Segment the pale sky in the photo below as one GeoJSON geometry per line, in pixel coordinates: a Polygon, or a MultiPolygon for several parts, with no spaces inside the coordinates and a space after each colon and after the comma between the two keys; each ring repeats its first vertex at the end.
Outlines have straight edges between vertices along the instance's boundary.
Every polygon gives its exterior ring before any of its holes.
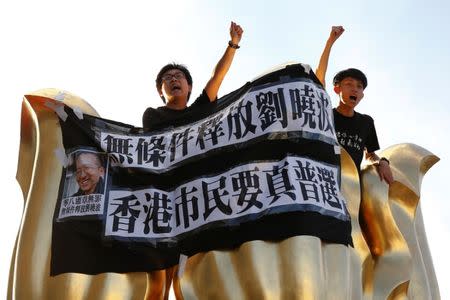
{"type": "Polygon", "coordinates": [[[142,112],[149,106],[157,107],[162,104],[154,86],[154,79],[158,71],[164,64],[174,61],[188,65],[194,80],[194,97],[201,92],[215,65],[227,46],[229,23],[233,20],[243,27],[244,35],[232,66],[219,92],[219,96],[232,91],[271,67],[289,61],[296,61],[309,64],[315,69],[332,25],[343,25],[346,31],[333,47],[327,75],[328,90],[335,106],[338,101],[330,88],[333,75],[342,68],[355,67],[365,71],[369,83],[362,101],[356,110],[371,115],[374,119],[382,149],[395,144],[407,142],[422,146],[442,158],[423,178],[421,202],[427,234],[442,299],[450,299],[450,289],[443,278],[449,278],[450,260],[450,203],[446,198],[447,176],[446,170],[450,170],[450,145],[448,139],[450,128],[450,111],[448,86],[450,63],[450,21],[448,17],[450,2],[433,0],[429,1],[404,0],[396,1],[312,1],[163,1],[141,1],[49,0],[35,1],[18,0],[0,2],[0,79],[2,107],[1,127],[4,137],[0,149],[5,168],[0,176],[4,193],[0,225],[2,237],[0,252],[0,297],[6,294],[10,260],[21,217],[23,202],[21,191],[15,179],[20,132],[20,113],[22,96],[28,92],[44,88],[58,88],[78,95],[85,99],[105,118],[141,127],[142,112]]]}

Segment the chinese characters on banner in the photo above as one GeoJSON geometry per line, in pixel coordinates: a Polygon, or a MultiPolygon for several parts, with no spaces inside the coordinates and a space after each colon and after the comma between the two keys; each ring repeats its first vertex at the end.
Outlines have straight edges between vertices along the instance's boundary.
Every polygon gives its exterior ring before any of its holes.
{"type": "Polygon", "coordinates": [[[147,271],[172,266],[180,253],[193,253],[218,246],[232,246],[246,240],[261,238],[260,228],[273,226],[276,217],[276,227],[267,238],[272,239],[301,234],[315,235],[331,242],[351,244],[350,221],[345,202],[339,190],[340,176],[339,154],[336,150],[337,142],[332,117],[332,108],[328,96],[313,73],[299,63],[268,74],[218,100],[210,114],[194,116],[185,123],[154,132],[146,132],[125,124],[89,116],[79,119],[66,107],[69,117],[61,123],[64,146],[70,161],[64,172],[54,219],[52,251],[52,273],[77,272],[92,274],[109,271],[124,272],[147,271]],[[224,245],[218,231],[228,236],[224,245]],[[117,255],[121,255],[122,263],[112,259],[117,255]],[[239,231],[240,226],[246,226],[245,234],[239,231]],[[289,226],[283,227],[284,220],[289,220],[289,226]],[[70,255],[70,262],[64,260],[65,255],[70,255]],[[93,254],[86,254],[86,246],[93,254]]]}
{"type": "Polygon", "coordinates": [[[116,134],[108,132],[101,132],[101,148],[107,153],[115,157],[123,167],[140,167],[147,168],[152,172],[160,172],[171,168],[175,165],[182,164],[184,160],[225,146],[251,142],[261,137],[270,138],[270,134],[295,132],[305,137],[312,136],[330,144],[336,144],[335,133],[331,115],[331,104],[325,91],[309,81],[292,81],[294,82],[278,83],[261,87],[256,87],[221,111],[207,118],[186,126],[179,127],[176,131],[167,131],[161,134],[148,136],[135,136],[116,134]]]}
{"type": "Polygon", "coordinates": [[[133,191],[114,191],[110,192],[107,214],[106,229],[106,235],[116,235],[126,237],[137,237],[157,239],[167,237],[172,238],[213,222],[226,220],[251,214],[257,214],[273,210],[278,213],[284,211],[313,211],[344,220],[348,218],[345,207],[345,202],[339,192],[337,168],[325,165],[309,159],[296,157],[288,157],[282,161],[257,163],[243,165],[216,176],[204,177],[181,185],[171,192],[151,188],[133,191]]]}

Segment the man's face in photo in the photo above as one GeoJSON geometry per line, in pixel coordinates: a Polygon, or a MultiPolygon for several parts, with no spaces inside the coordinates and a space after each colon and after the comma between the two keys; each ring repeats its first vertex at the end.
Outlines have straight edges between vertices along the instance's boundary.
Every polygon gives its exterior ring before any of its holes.
{"type": "Polygon", "coordinates": [[[100,178],[104,176],[104,169],[101,165],[100,161],[96,154],[90,153],[84,153],[79,155],[76,161],[76,179],[78,184],[80,188],[86,195],[94,193],[96,186],[100,179],[100,178]]]}

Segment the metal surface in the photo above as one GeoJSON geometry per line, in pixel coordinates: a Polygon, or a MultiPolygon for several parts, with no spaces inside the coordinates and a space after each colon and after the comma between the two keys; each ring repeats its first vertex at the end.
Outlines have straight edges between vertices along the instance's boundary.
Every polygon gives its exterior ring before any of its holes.
{"type": "MultiPolygon", "coordinates": [[[[54,153],[55,149],[62,148],[62,139],[57,115],[44,104],[49,101],[56,105],[59,101],[48,100],[61,97],[59,90],[45,89],[24,97],[22,108],[21,138],[18,169],[16,177],[22,189],[24,197],[24,210],[11,265],[7,299],[121,299],[163,299],[166,294],[166,270],[150,273],[130,273],[126,274],[108,273],[93,276],[73,273],[50,277],[50,269],[52,220],[57,197],[62,168],[62,164],[54,153]]],[[[87,102],[76,96],[66,93],[63,102],[72,107],[78,107],[82,112],[97,116],[95,111],[87,102]]]]}
{"type": "Polygon", "coordinates": [[[277,243],[261,241],[251,241],[232,251],[212,251],[195,255],[188,260],[184,272],[180,278],[175,277],[174,286],[178,299],[440,299],[439,291],[428,247],[419,204],[420,186],[422,178],[429,168],[440,159],[421,147],[411,144],[401,144],[389,148],[381,153],[390,160],[396,182],[390,187],[380,180],[373,166],[367,167],[362,173],[362,196],[357,170],[349,155],[342,149],[341,161],[342,169],[341,190],[347,201],[352,220],[352,235],[355,248],[323,243],[318,238],[307,236],[293,237],[277,243]]]}

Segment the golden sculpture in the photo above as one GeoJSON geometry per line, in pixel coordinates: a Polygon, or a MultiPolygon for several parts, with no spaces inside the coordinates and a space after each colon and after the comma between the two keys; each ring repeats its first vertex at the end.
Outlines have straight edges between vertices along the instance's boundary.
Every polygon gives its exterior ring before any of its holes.
{"type": "Polygon", "coordinates": [[[359,177],[354,163],[343,149],[341,154],[342,172],[341,191],[347,200],[347,204],[352,220],[353,248],[337,244],[328,244],[313,236],[297,236],[277,242],[265,241],[250,241],[231,251],[211,251],[195,255],[187,259],[185,266],[149,273],[104,273],[96,276],[72,273],[50,277],[50,257],[52,219],[55,207],[62,167],[60,159],[53,151],[63,148],[57,113],[60,101],[87,114],[98,115],[89,104],[77,96],[52,89],[45,89],[24,97],[22,108],[21,139],[17,179],[22,189],[25,202],[23,216],[17,239],[11,266],[7,299],[167,299],[172,276],[174,293],[178,299],[411,299],[439,299],[439,291],[427,242],[419,202],[421,180],[430,167],[440,159],[421,147],[411,144],[396,145],[383,151],[382,155],[390,160],[396,182],[389,187],[380,181],[373,167],[369,166],[362,173],[363,192],[361,196],[359,177]]]}
{"type": "Polygon", "coordinates": [[[21,139],[17,179],[22,189],[25,201],[22,220],[18,235],[12,260],[8,290],[8,299],[135,299],[163,299],[166,293],[166,276],[165,271],[154,272],[150,274],[144,273],[129,273],[125,274],[107,273],[93,276],[73,273],[50,277],[50,259],[52,220],[56,202],[47,200],[56,200],[58,193],[58,183],[61,177],[62,165],[54,151],[63,147],[58,117],[54,111],[59,102],[51,99],[64,97],[63,103],[73,107],[78,107],[84,113],[97,115],[96,111],[86,102],[80,98],[68,93],[63,93],[53,89],[45,89],[24,97],[22,108],[21,139]]]}

